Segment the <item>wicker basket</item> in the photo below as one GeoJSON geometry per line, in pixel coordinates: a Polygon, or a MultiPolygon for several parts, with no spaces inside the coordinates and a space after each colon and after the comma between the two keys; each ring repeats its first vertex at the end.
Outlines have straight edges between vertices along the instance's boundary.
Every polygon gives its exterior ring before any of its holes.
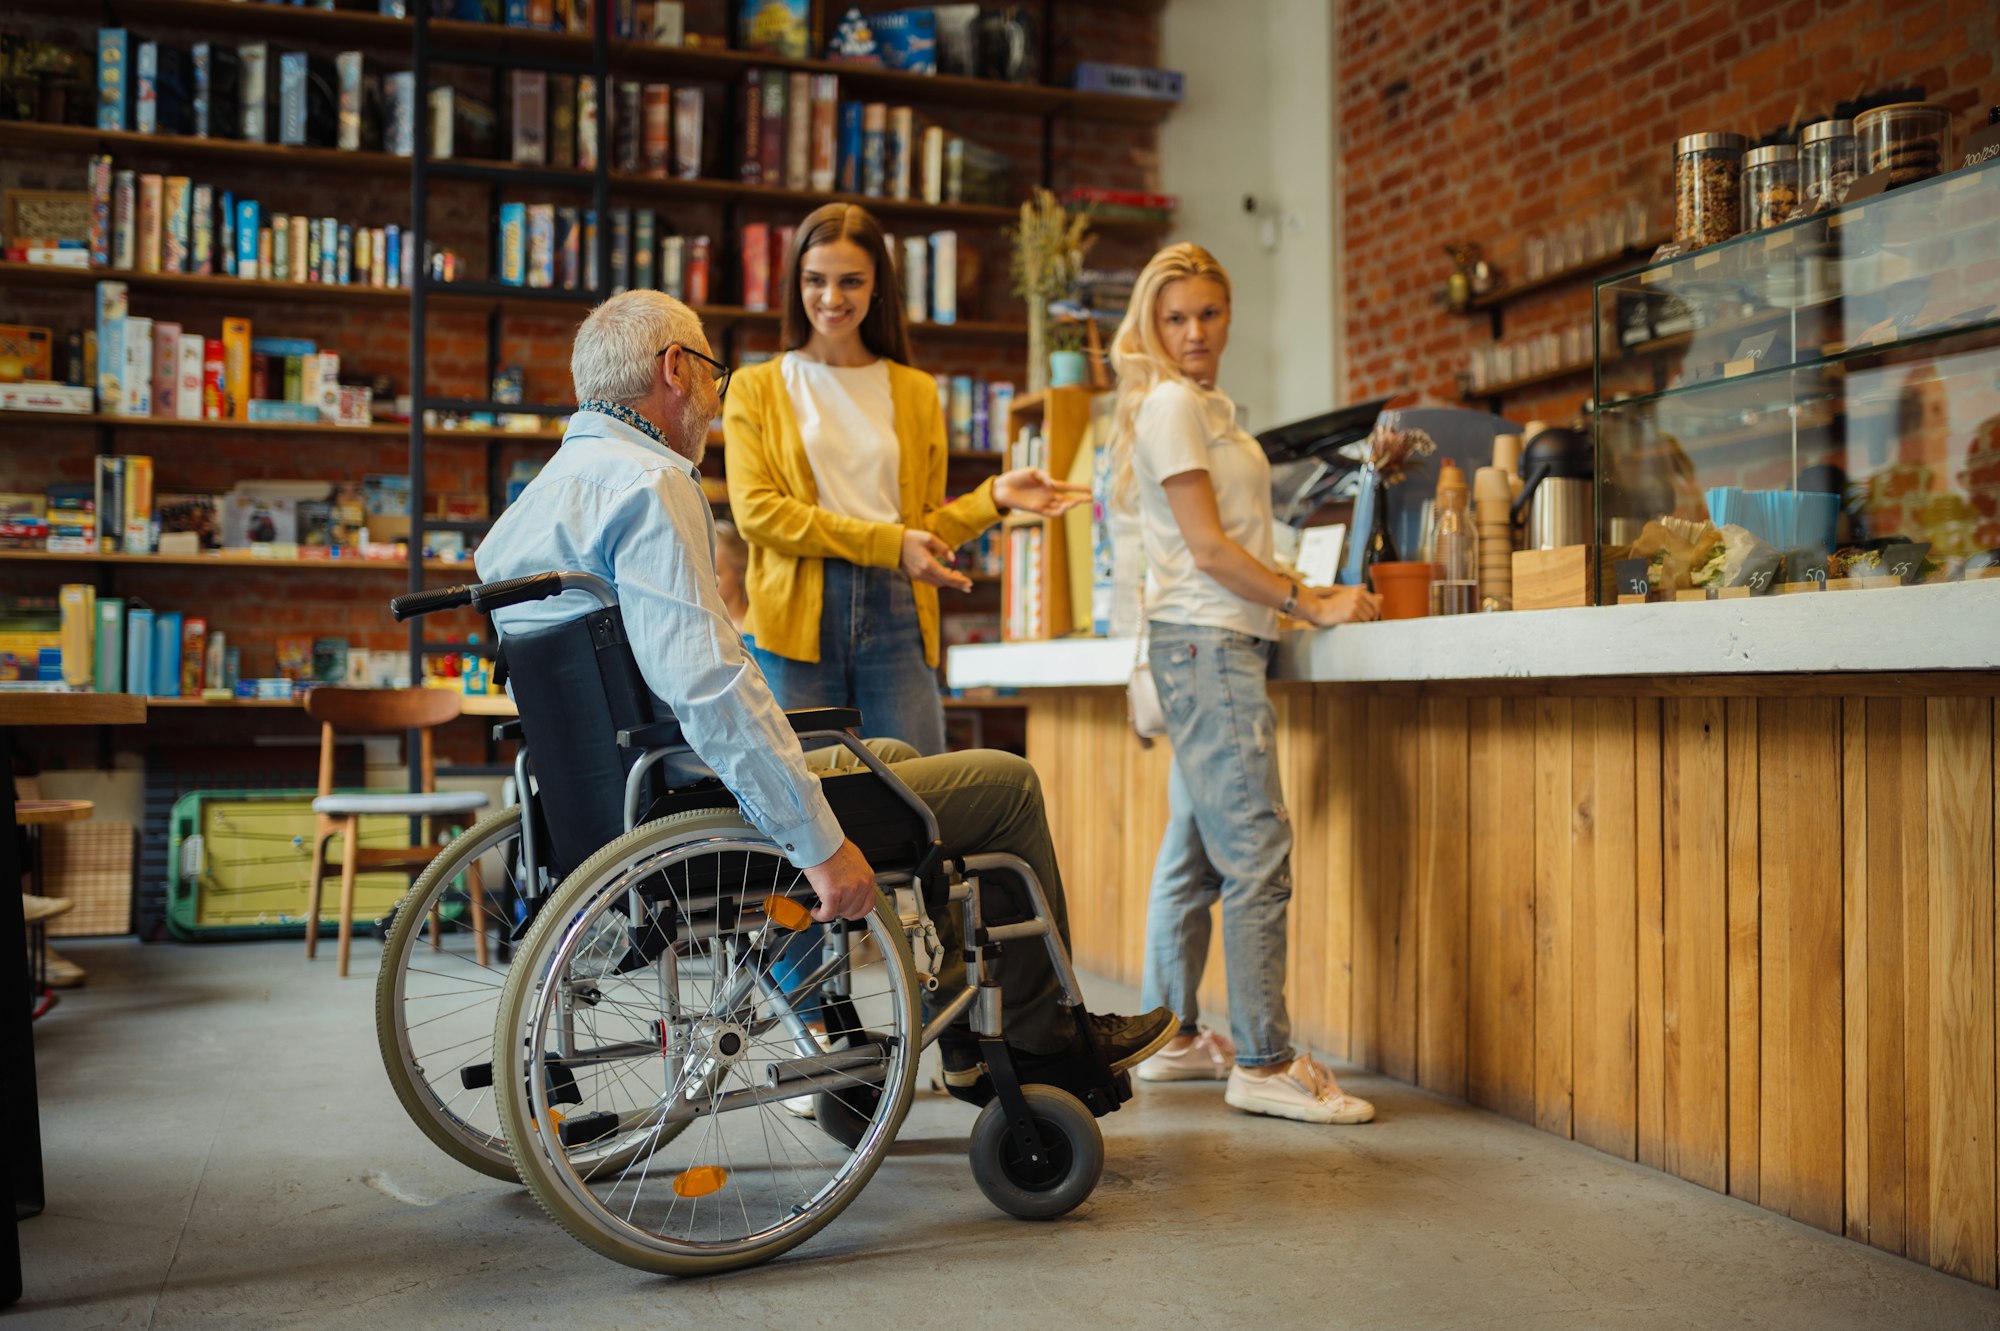
{"type": "Polygon", "coordinates": [[[41,827],[43,892],[50,897],[75,901],[75,909],[49,921],[48,934],[52,937],[124,935],[131,933],[136,829],[130,822],[87,821],[41,827]]]}

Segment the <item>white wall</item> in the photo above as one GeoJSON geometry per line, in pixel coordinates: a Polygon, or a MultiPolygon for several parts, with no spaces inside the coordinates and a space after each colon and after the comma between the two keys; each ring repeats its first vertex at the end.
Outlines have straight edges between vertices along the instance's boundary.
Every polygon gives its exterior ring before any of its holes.
{"type": "Polygon", "coordinates": [[[1235,316],[1221,384],[1248,412],[1253,431],[1337,406],[1335,241],[1334,0],[1170,0],[1162,16],[1162,64],[1187,76],[1187,97],[1161,127],[1162,187],[1183,201],[1175,239],[1193,240],[1212,250],[1231,273],[1235,316]],[[1256,200],[1256,213],[1245,211],[1245,197],[1256,200]]]}

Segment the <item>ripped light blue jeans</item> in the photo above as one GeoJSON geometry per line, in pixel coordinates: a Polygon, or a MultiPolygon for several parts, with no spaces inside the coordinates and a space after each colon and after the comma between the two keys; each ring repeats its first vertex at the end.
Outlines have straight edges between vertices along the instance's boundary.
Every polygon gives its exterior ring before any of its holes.
{"type": "Polygon", "coordinates": [[[1265,688],[1274,643],[1228,629],[1150,622],[1149,666],[1157,687],[1174,756],[1169,785],[1169,821],[1156,862],[1149,898],[1142,1007],[1169,1006],[1180,1016],[1183,1031],[1194,1032],[1199,1014],[1198,993],[1210,942],[1213,906],[1220,900],[1230,1026],[1239,1064],[1250,1068],[1287,1062],[1294,1056],[1285,992],[1292,828],[1282,795],[1277,764],[1275,715],[1265,688]]]}

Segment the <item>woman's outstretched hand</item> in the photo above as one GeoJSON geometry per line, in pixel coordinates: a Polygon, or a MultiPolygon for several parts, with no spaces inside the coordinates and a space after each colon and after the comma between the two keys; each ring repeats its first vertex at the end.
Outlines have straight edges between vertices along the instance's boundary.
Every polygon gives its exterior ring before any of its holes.
{"type": "Polygon", "coordinates": [[[1018,509],[1046,516],[1058,516],[1088,499],[1091,493],[1088,486],[1056,480],[1048,471],[1040,468],[1020,468],[1002,474],[995,480],[993,490],[995,501],[1003,509],[1018,509]]]}
{"type": "Polygon", "coordinates": [[[971,579],[947,566],[954,558],[950,547],[934,534],[915,527],[905,529],[902,545],[901,570],[914,582],[922,582],[942,588],[951,588],[962,592],[971,590],[971,579]]]}
{"type": "Polygon", "coordinates": [[[1302,588],[1296,608],[1296,615],[1317,627],[1327,627],[1350,622],[1367,622],[1380,618],[1380,596],[1359,586],[1341,586],[1332,588],[1302,588]]]}

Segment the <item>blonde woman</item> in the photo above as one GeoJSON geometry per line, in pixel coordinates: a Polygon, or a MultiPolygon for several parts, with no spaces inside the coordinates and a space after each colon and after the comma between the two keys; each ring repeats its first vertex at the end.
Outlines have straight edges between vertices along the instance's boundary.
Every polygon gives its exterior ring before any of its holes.
{"type": "Polygon", "coordinates": [[[1207,250],[1185,242],[1159,251],[1143,269],[1111,352],[1119,384],[1114,451],[1117,498],[1138,510],[1147,568],[1143,607],[1150,639],[1148,663],[1159,692],[1174,755],[1169,787],[1170,817],[1151,884],[1143,981],[1144,1004],[1169,1006],[1180,1018],[1180,1034],[1138,1070],[1142,1080],[1227,1080],[1226,1102],[1241,1111],[1309,1122],[1352,1124],[1373,1118],[1373,1105],[1342,1092],[1330,1070],[1293,1046],[1285,997],[1291,834],[1276,767],[1275,718],[1264,684],[1282,615],[1323,627],[1379,616],[1379,600],[1361,588],[1307,589],[1274,570],[1269,465],[1260,447],[1237,424],[1234,403],[1216,387],[1230,328],[1230,284],[1226,272],[1207,250]],[[1217,899],[1221,904],[1231,1039],[1199,1026],[1198,996],[1217,899]]]}
{"type": "Polygon", "coordinates": [[[969,590],[971,581],[951,567],[954,550],[1016,507],[1055,516],[1088,496],[1088,488],[1056,481],[1043,469],[1016,469],[989,480],[947,505],[944,501],[948,452],[936,380],[911,365],[904,301],[879,222],[860,206],[835,203],[812,211],[799,226],[786,263],[780,356],[737,373],[724,410],[726,466],[732,516],[748,546],[746,634],[757,662],[783,708],[854,707],[862,713],[862,733],[904,740],[926,756],[943,752],[943,717],[937,688],[939,589],[969,590]]]}

